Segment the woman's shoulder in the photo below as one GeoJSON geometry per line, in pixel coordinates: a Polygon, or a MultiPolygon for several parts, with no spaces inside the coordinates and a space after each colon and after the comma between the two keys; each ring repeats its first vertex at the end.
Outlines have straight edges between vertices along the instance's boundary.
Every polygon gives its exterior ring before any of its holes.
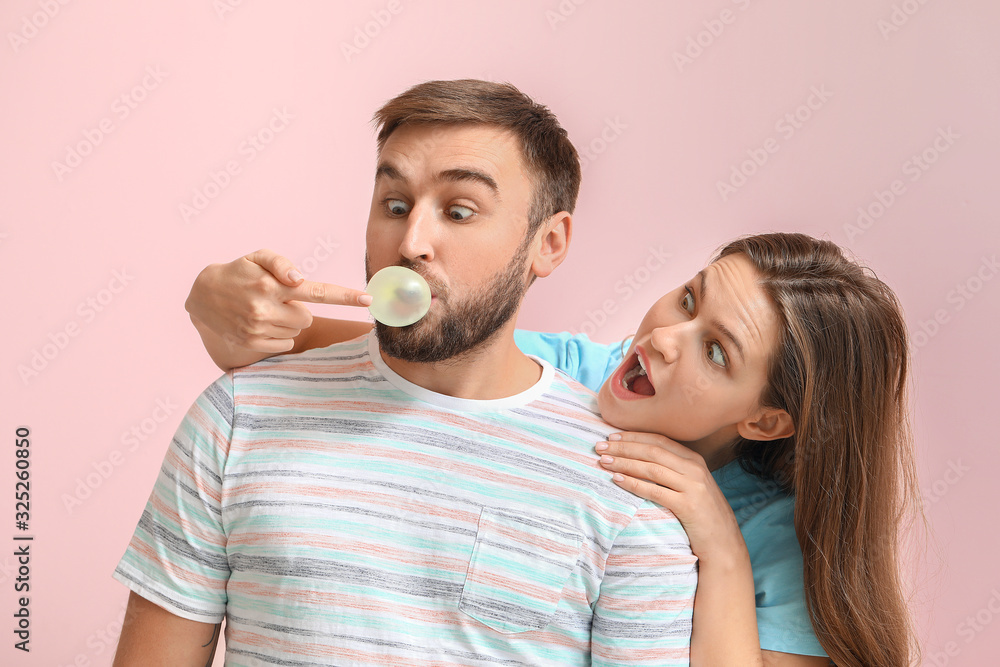
{"type": "Polygon", "coordinates": [[[798,584],[801,588],[801,551],[797,541],[794,525],[794,497],[786,492],[774,481],[762,479],[744,470],[739,463],[734,461],[713,472],[713,476],[732,507],[752,560],[755,574],[760,570],[773,570],[793,576],[784,566],[790,561],[798,561],[798,584]]]}
{"type": "Polygon", "coordinates": [[[732,506],[748,549],[753,573],[757,611],[758,628],[762,649],[806,655],[825,655],[810,622],[804,590],[803,560],[794,525],[794,497],[781,489],[777,483],[759,478],[743,470],[736,461],[712,473],[732,506]]]}

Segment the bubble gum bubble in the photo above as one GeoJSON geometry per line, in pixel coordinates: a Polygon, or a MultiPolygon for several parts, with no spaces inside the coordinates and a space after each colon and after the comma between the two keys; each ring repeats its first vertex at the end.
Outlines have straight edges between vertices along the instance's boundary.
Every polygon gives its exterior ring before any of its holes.
{"type": "Polygon", "coordinates": [[[369,307],[369,311],[376,320],[388,326],[399,327],[407,326],[420,320],[429,310],[431,303],[431,291],[425,280],[417,273],[404,267],[390,266],[378,271],[369,281],[365,291],[373,297],[373,302],[369,307]]]}

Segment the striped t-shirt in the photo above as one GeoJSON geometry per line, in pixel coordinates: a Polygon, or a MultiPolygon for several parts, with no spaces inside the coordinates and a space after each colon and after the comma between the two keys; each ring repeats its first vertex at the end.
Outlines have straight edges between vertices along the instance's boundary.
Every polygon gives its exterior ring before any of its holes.
{"type": "Polygon", "coordinates": [[[684,532],[673,513],[621,490],[597,464],[592,446],[614,430],[598,418],[595,395],[543,362],[542,378],[524,393],[498,400],[468,400],[432,393],[397,376],[382,360],[374,336],[236,369],[211,385],[191,407],[171,443],[158,479],[115,577],[135,592],[178,616],[212,624],[226,618],[226,665],[687,665],[697,565],[684,532]]]}

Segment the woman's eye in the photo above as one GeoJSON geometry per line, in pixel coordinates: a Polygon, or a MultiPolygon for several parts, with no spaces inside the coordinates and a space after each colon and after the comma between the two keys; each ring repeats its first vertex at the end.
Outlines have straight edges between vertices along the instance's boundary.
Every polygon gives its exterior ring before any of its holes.
{"type": "Polygon", "coordinates": [[[719,344],[714,342],[709,344],[708,349],[708,357],[711,362],[722,367],[726,367],[726,358],[723,350],[719,344]]]}
{"type": "Polygon", "coordinates": [[[396,199],[389,199],[385,201],[385,205],[389,213],[395,216],[403,216],[409,213],[410,207],[406,202],[396,199]]]}
{"type": "Polygon", "coordinates": [[[693,297],[690,292],[686,292],[682,300],[681,305],[688,313],[693,313],[694,307],[694,301],[693,297]]]}
{"type": "Polygon", "coordinates": [[[474,215],[474,211],[467,207],[456,205],[446,208],[446,213],[449,218],[455,221],[465,221],[474,215]]]}

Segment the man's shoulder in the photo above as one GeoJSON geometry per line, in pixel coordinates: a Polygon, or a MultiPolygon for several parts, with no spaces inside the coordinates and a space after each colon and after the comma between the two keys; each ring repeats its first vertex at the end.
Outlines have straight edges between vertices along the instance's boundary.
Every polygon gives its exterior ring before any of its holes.
{"type": "Polygon", "coordinates": [[[357,339],[299,353],[275,356],[231,371],[234,394],[259,392],[268,393],[275,389],[293,384],[297,385],[333,382],[345,377],[365,377],[378,375],[371,361],[365,336],[357,339]]]}
{"type": "Polygon", "coordinates": [[[559,369],[555,369],[552,381],[542,396],[542,400],[546,400],[553,406],[558,406],[558,410],[564,411],[567,416],[573,416],[581,420],[589,428],[602,432],[606,435],[617,431],[601,417],[596,393],[559,369]]]}
{"type": "Polygon", "coordinates": [[[279,355],[267,358],[250,365],[234,369],[234,373],[265,373],[271,371],[289,370],[295,367],[303,366],[336,368],[340,366],[351,365],[347,362],[357,362],[370,359],[366,334],[358,338],[320,348],[316,348],[297,353],[279,355]]]}

